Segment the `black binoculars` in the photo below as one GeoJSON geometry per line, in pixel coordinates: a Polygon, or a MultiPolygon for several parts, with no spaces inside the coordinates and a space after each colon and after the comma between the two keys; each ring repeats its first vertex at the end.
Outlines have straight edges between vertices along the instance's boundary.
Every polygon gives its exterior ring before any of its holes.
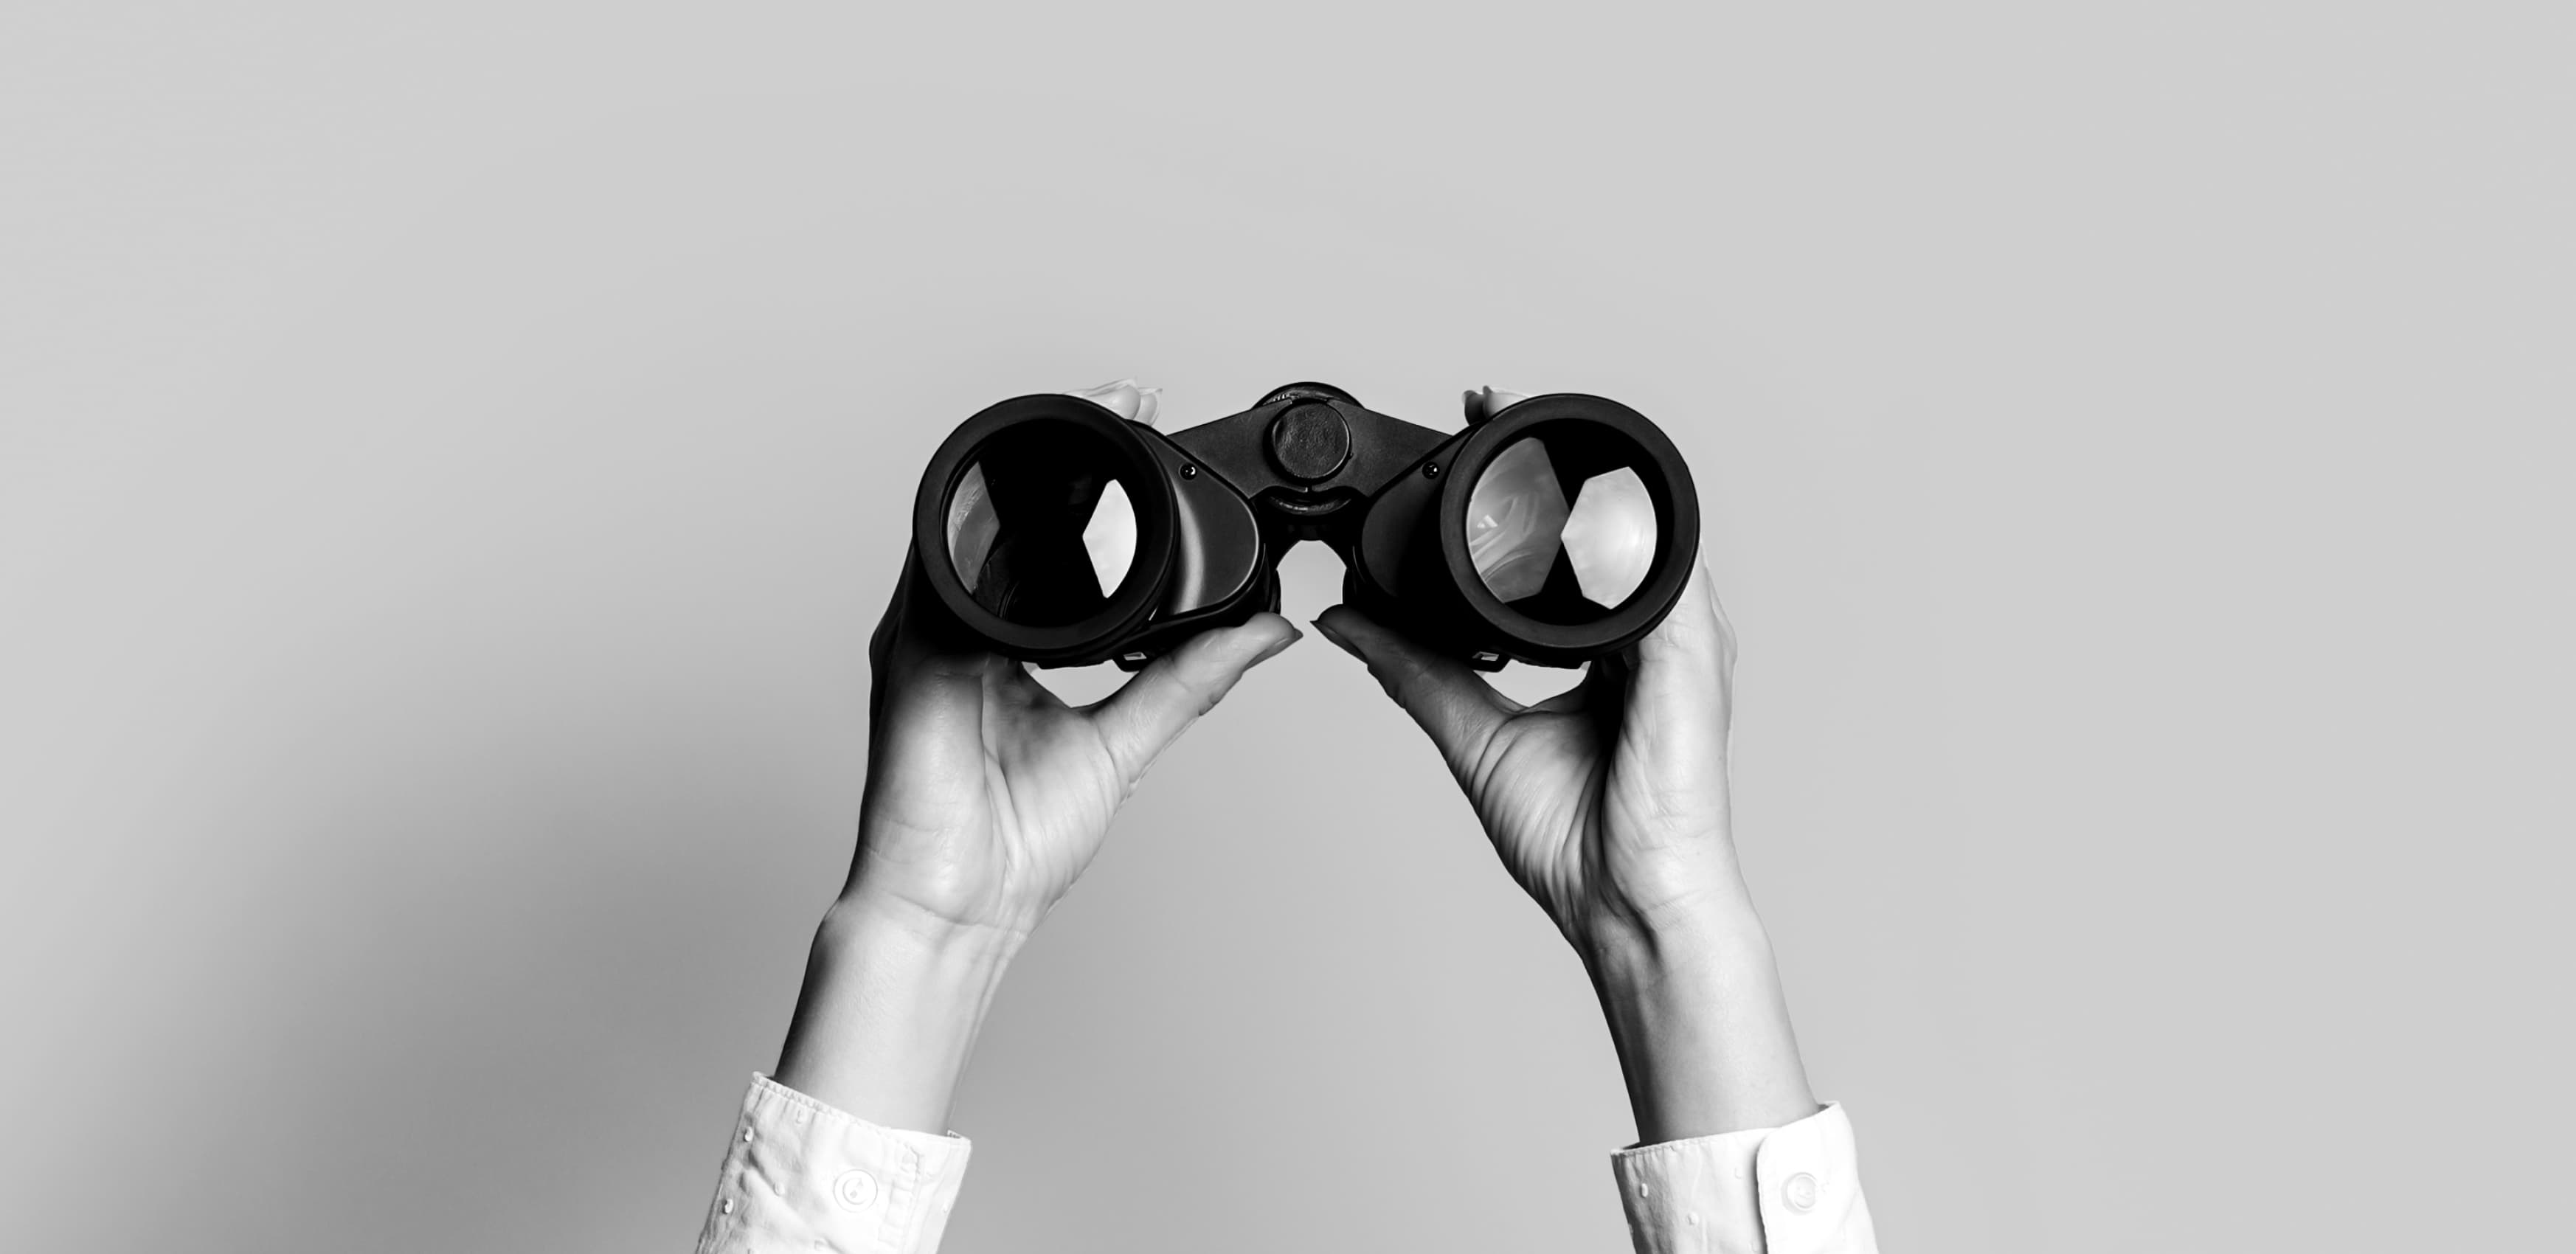
{"type": "Polygon", "coordinates": [[[923,475],[914,510],[914,553],[922,577],[958,621],[997,652],[1047,667],[1112,662],[1131,671],[1198,632],[1279,607],[1278,560],[1299,540],[1321,540],[1345,563],[1344,602],[1426,644],[1490,671],[1509,661],[1571,667],[1629,646],[1663,620],[1683,590],[1696,557],[1698,517],[1694,484],[1675,446],[1648,418],[1610,399],[1571,393],[1529,397],[1488,415],[1470,398],[1467,430],[1445,433],[1374,412],[1336,386],[1300,382],[1276,388],[1245,412],[1166,434],[1081,397],[1051,393],[1004,400],[969,418],[942,444],[923,475]]]}

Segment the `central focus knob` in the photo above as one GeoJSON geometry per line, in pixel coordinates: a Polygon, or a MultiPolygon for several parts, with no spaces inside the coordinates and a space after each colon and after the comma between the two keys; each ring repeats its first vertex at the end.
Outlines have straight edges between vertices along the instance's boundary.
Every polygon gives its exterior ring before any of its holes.
{"type": "Polygon", "coordinates": [[[1293,405],[1273,421],[1268,432],[1270,458],[1285,476],[1302,483],[1315,483],[1331,478],[1343,465],[1350,454],[1351,434],[1347,423],[1331,405],[1316,400],[1293,405]]]}

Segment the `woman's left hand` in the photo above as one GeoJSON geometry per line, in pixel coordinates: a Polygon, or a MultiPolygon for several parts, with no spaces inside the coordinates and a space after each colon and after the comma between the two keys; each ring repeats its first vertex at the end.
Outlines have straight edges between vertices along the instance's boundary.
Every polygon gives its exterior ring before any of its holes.
{"type": "MultiPolygon", "coordinates": [[[[1300,634],[1276,613],[1200,634],[1148,666],[1107,699],[1087,707],[1069,707],[1015,662],[973,640],[920,581],[915,554],[871,643],[870,765],[850,878],[818,932],[777,1078],[784,1084],[885,1126],[940,1131],[976,1030],[1007,962],[1097,854],[1116,811],[1160,753],[1222,698],[1247,670],[1296,642],[1300,634]]],[[[1151,396],[1127,384],[1083,393],[1131,419],[1151,396]]]]}

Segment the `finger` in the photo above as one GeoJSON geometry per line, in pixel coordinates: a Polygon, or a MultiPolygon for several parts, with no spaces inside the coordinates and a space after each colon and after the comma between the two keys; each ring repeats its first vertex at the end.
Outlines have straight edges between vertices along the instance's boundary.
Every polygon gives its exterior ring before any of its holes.
{"type": "Polygon", "coordinates": [[[994,687],[1002,697],[1021,706],[1067,710],[1075,708],[1053,689],[1037,678],[1035,665],[1021,660],[996,655],[993,660],[994,687]]]}
{"type": "Polygon", "coordinates": [[[1568,714],[1591,710],[1618,710],[1624,693],[1624,671],[1621,657],[1614,655],[1597,659],[1587,664],[1585,673],[1573,687],[1529,706],[1530,711],[1552,714],[1568,714]]]}
{"type": "Polygon", "coordinates": [[[871,674],[881,679],[887,672],[906,601],[907,591],[912,582],[913,556],[908,552],[901,567],[896,586],[886,608],[872,634],[867,653],[871,674]]]}
{"type": "Polygon", "coordinates": [[[1516,709],[1463,662],[1425,648],[1347,606],[1333,606],[1314,622],[1326,638],[1364,662],[1389,695],[1422,727],[1454,771],[1464,774],[1478,759],[1493,736],[1516,709]]]}
{"type": "Polygon", "coordinates": [[[967,628],[928,585],[921,567],[922,558],[917,550],[908,555],[886,613],[870,646],[871,664],[881,670],[890,665],[900,671],[933,659],[945,659],[961,664],[979,659],[990,652],[989,646],[967,628]]]}
{"type": "Polygon", "coordinates": [[[1465,394],[1465,407],[1471,420],[1493,417],[1511,406],[1529,398],[1530,394],[1484,386],[1465,394]]]}
{"type": "Polygon", "coordinates": [[[974,639],[922,579],[918,554],[908,554],[886,611],[871,638],[868,652],[872,683],[868,710],[872,725],[882,716],[889,697],[932,680],[980,679],[984,669],[998,660],[981,641],[974,639]]]}
{"type": "Polygon", "coordinates": [[[902,564],[896,585],[887,606],[871,636],[867,654],[871,679],[868,715],[872,727],[881,716],[893,678],[901,670],[896,664],[897,641],[904,634],[903,622],[916,581],[917,558],[908,551],[902,564]]]}
{"type": "Polygon", "coordinates": [[[1141,392],[1133,378],[1113,381],[1085,389],[1070,391],[1068,395],[1095,402],[1124,418],[1132,418],[1136,412],[1141,392]]]}
{"type": "Polygon", "coordinates": [[[1133,378],[1105,383],[1092,388],[1066,393],[1100,404],[1122,418],[1151,426],[1157,416],[1160,388],[1139,386],[1133,378]]]}
{"type": "Polygon", "coordinates": [[[1666,618],[1636,645],[1640,668],[1681,667],[1714,674],[1733,660],[1733,633],[1723,615],[1705,566],[1695,562],[1689,580],[1666,618]]]}
{"type": "Polygon", "coordinates": [[[1704,566],[1695,563],[1689,582],[1667,617],[1635,646],[1628,686],[1630,716],[1651,727],[1694,728],[1713,718],[1721,729],[1728,723],[1735,644],[1733,633],[1716,598],[1713,583],[1704,566]]]}
{"type": "Polygon", "coordinates": [[[1216,705],[1248,669],[1291,646],[1302,635],[1281,616],[1263,612],[1240,626],[1205,631],[1151,664],[1093,710],[1097,732],[1130,785],[1190,725],[1216,705]]]}
{"type": "Polygon", "coordinates": [[[1485,386],[1462,394],[1468,420],[1474,421],[1492,417],[1512,405],[1529,398],[1529,394],[1508,391],[1485,386]]]}

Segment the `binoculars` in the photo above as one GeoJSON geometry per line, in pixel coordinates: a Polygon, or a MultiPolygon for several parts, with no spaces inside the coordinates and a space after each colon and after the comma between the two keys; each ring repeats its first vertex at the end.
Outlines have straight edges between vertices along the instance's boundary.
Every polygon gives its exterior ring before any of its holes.
{"type": "Polygon", "coordinates": [[[1690,473],[1672,442],[1647,418],[1612,399],[1568,393],[1532,396],[1487,414],[1470,393],[1467,430],[1444,433],[1369,410],[1347,391],[1317,382],[1277,387],[1244,412],[1166,434],[1081,397],[1051,393],[1004,400],[965,420],[935,453],[920,484],[914,511],[914,560],[945,610],[995,652],[1047,667],[1111,662],[1132,671],[1199,632],[1279,607],[1278,560],[1298,541],[1321,540],[1345,563],[1344,602],[1428,645],[1489,671],[1509,661],[1571,667],[1628,647],[1660,622],[1683,591],[1696,556],[1699,512],[1690,473]]]}

